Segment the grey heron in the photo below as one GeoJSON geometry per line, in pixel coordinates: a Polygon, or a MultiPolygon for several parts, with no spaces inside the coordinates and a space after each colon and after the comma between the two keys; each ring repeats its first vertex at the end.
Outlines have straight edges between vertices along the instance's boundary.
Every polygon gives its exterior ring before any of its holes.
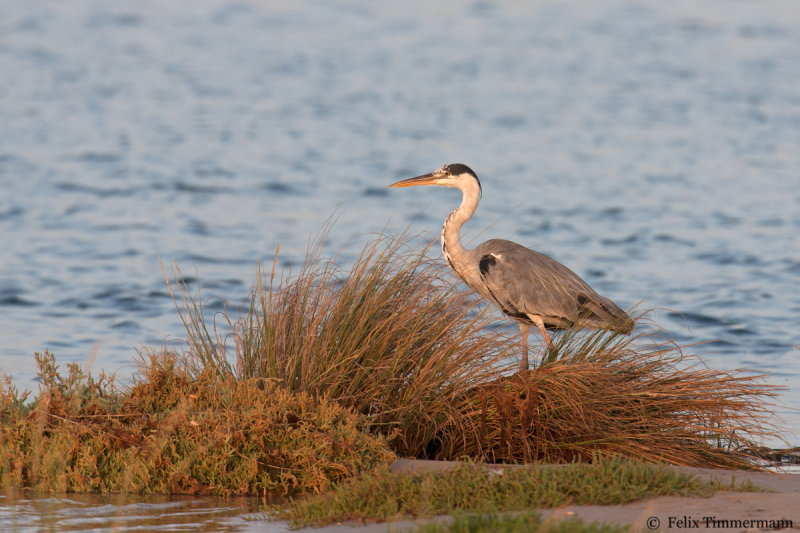
{"type": "Polygon", "coordinates": [[[470,250],[460,243],[460,228],[474,214],[483,191],[476,173],[464,164],[457,163],[446,165],[430,173],[396,182],[391,187],[432,185],[456,188],[462,191],[461,205],[449,214],[444,222],[441,235],[442,250],[445,260],[457,276],[484,298],[498,306],[502,312],[518,322],[521,336],[522,355],[520,371],[528,370],[528,337],[530,326],[535,325],[541,333],[548,348],[553,348],[547,331],[575,327],[611,330],[629,335],[634,325],[633,320],[611,300],[598,294],[572,270],[548,256],[508,240],[491,239],[470,250]]]}

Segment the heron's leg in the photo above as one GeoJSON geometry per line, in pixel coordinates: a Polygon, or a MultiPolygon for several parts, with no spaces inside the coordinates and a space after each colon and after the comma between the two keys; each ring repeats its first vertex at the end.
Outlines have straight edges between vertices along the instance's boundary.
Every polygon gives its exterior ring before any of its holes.
{"type": "Polygon", "coordinates": [[[528,352],[528,337],[530,326],[528,323],[519,322],[519,326],[521,338],[522,351],[522,355],[520,363],[520,371],[527,371],[529,367],[528,352]]]}
{"type": "Polygon", "coordinates": [[[531,319],[540,331],[548,349],[548,350],[552,350],[553,348],[551,341],[546,329],[543,321],[541,317],[536,315],[531,315],[531,319]]]}

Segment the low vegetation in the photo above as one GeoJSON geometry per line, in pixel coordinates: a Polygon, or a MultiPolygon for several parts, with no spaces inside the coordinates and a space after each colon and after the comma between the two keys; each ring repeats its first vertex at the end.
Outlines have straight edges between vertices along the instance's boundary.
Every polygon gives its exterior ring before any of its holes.
{"type": "Polygon", "coordinates": [[[364,418],[337,404],[302,393],[292,393],[270,381],[256,378],[224,381],[210,373],[192,374],[173,353],[153,355],[142,363],[141,372],[131,387],[119,390],[109,378],[94,379],[83,374],[77,365],[69,365],[67,375],[61,376],[51,353],[37,354],[41,390],[36,400],[30,403],[7,383],[0,391],[0,415],[2,426],[0,441],[0,485],[45,491],[161,493],[276,496],[328,490],[333,483],[391,461],[393,457],[382,438],[368,433],[364,418]]]}
{"type": "Polygon", "coordinates": [[[631,529],[627,527],[600,523],[584,524],[580,519],[570,518],[551,523],[542,520],[539,513],[534,511],[529,511],[520,513],[506,514],[499,514],[495,512],[484,514],[457,514],[451,523],[427,523],[413,530],[417,533],[529,533],[534,531],[540,533],[627,533],[631,529]]]}
{"type": "Polygon", "coordinates": [[[615,505],[661,495],[708,497],[719,490],[760,490],[749,483],[742,485],[702,480],[696,476],[657,465],[624,459],[599,459],[593,464],[574,464],[559,466],[521,467],[507,467],[501,470],[487,469],[484,464],[464,463],[446,472],[392,473],[385,469],[367,474],[339,485],[328,493],[299,500],[286,507],[275,508],[277,517],[290,520],[295,527],[326,525],[334,522],[371,520],[386,521],[412,517],[421,518],[460,512],[486,513],[557,507],[570,504],[615,505]]]}

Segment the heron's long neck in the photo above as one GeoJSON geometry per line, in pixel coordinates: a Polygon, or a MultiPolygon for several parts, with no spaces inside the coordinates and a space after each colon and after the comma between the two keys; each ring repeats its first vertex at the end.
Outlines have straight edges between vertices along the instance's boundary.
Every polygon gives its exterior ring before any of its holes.
{"type": "Polygon", "coordinates": [[[468,251],[462,245],[460,241],[460,230],[463,224],[472,217],[477,207],[480,195],[480,189],[477,183],[473,182],[458,188],[462,191],[462,201],[460,207],[449,214],[444,223],[441,237],[443,254],[450,265],[460,276],[464,277],[468,274],[463,271],[468,251]]]}

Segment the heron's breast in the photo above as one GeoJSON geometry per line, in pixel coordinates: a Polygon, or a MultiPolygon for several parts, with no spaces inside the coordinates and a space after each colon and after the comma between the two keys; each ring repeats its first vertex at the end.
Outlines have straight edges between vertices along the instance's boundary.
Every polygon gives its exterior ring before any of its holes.
{"type": "Polygon", "coordinates": [[[445,260],[450,268],[462,281],[467,282],[465,277],[456,266],[453,261],[453,260],[448,252],[447,248],[443,241],[442,248],[443,256],[445,260]]]}
{"type": "Polygon", "coordinates": [[[445,260],[451,270],[465,283],[472,286],[468,278],[469,277],[466,272],[462,270],[464,266],[459,264],[457,267],[456,262],[449,252],[444,239],[444,234],[442,234],[442,253],[445,260]]]}

